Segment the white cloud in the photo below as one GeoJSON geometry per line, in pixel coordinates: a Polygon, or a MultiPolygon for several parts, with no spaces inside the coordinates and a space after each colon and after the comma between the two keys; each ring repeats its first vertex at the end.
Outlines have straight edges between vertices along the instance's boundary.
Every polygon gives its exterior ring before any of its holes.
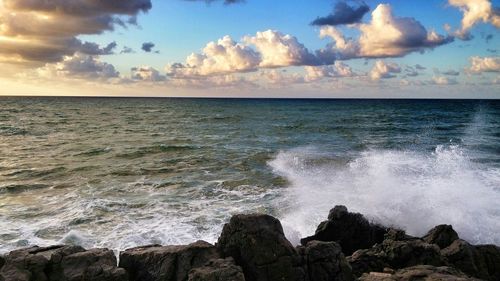
{"type": "Polygon", "coordinates": [[[442,36],[433,31],[428,32],[422,24],[413,18],[405,17],[395,17],[389,4],[379,4],[376,9],[372,13],[372,19],[370,23],[366,24],[360,24],[359,28],[361,32],[359,40],[360,48],[360,52],[359,56],[366,57],[399,57],[415,51],[422,51],[427,48],[431,48],[448,43],[453,39],[442,36]]]}
{"type": "Polygon", "coordinates": [[[381,60],[377,60],[369,75],[371,79],[376,81],[376,80],[392,78],[396,77],[396,73],[401,73],[401,68],[398,64],[394,63],[387,63],[381,60]]]}
{"type": "Polygon", "coordinates": [[[318,64],[316,57],[312,54],[309,51],[305,46],[298,41],[296,37],[273,30],[266,30],[268,31],[258,32],[254,37],[246,36],[243,40],[246,44],[255,46],[261,57],[260,67],[264,68],[268,68],[292,66],[313,65],[318,64]]]}
{"type": "Polygon", "coordinates": [[[438,85],[451,85],[458,84],[457,80],[448,77],[442,76],[435,76],[433,77],[432,78],[432,83],[438,85]]]}
{"type": "Polygon", "coordinates": [[[304,78],[306,82],[310,82],[320,80],[324,78],[331,77],[352,77],[356,74],[353,72],[351,67],[344,63],[337,61],[334,65],[328,66],[306,66],[305,68],[306,74],[304,78]]]}
{"type": "Polygon", "coordinates": [[[461,23],[461,28],[454,33],[459,37],[466,40],[471,38],[470,33],[470,29],[476,24],[480,22],[489,23],[493,24],[495,27],[500,28],[500,14],[494,10],[496,9],[492,5],[492,3],[488,0],[448,0],[448,3],[453,6],[458,7],[463,13],[463,17],[461,23]]]}
{"type": "Polygon", "coordinates": [[[466,69],[467,72],[472,73],[479,74],[485,72],[500,72],[500,57],[481,57],[475,56],[470,58],[471,66],[467,68],[466,69]]]}
{"type": "Polygon", "coordinates": [[[240,43],[236,43],[230,36],[226,36],[215,42],[210,42],[206,45],[201,54],[194,53],[187,57],[185,65],[181,64],[174,64],[167,66],[166,70],[169,75],[175,77],[205,76],[209,75],[224,74],[236,72],[242,72],[255,71],[261,62],[259,54],[249,47],[240,43]]]}
{"type": "Polygon", "coordinates": [[[320,38],[330,38],[335,42],[328,44],[325,48],[318,51],[317,52],[318,57],[321,58],[322,62],[329,64],[336,60],[346,60],[360,56],[360,46],[358,42],[350,38],[346,39],[342,33],[337,29],[331,26],[327,26],[320,29],[320,38]]]}

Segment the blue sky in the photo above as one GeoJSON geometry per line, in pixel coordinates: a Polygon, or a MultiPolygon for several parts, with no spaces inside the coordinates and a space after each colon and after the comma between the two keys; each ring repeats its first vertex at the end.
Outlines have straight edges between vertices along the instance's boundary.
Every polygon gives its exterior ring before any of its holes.
{"type": "MultiPolygon", "coordinates": [[[[0,0],[4,15],[0,14],[0,26],[5,26],[3,34],[0,27],[0,63],[8,69],[0,73],[0,82],[12,89],[2,94],[64,94],[64,89],[77,83],[82,90],[69,93],[86,95],[97,88],[102,95],[181,95],[238,96],[258,92],[265,96],[300,96],[343,97],[348,89],[355,97],[369,89],[376,96],[391,97],[387,89],[395,89],[396,97],[419,97],[415,92],[434,97],[471,97],[471,87],[480,87],[484,93],[481,97],[499,98],[499,75],[500,17],[498,13],[499,1],[479,0],[375,1],[339,1],[325,0],[303,1],[278,1],[252,0],[226,5],[223,1],[145,0],[123,0],[129,6],[106,8],[88,6],[88,0],[73,0],[73,10],[68,9],[67,22],[57,22],[66,8],[60,7],[57,13],[46,7],[36,7],[23,0],[0,0]],[[22,14],[38,17],[46,17],[45,21],[52,21],[60,27],[50,35],[58,40],[40,43],[46,39],[17,29],[6,17],[15,13],[19,19],[22,14]],[[329,16],[340,2],[354,8],[366,5],[370,9],[360,20],[352,24],[314,26],[310,23],[317,18],[329,16]],[[320,39],[319,34],[330,27],[347,39],[353,39],[353,44],[361,48],[357,53],[348,51],[352,48],[330,50],[334,59],[319,59],[316,51],[336,42],[332,34],[320,39]],[[212,57],[201,50],[210,42],[214,42],[229,35],[235,42],[225,43],[227,48],[243,48],[244,56],[233,61],[227,57],[212,57]],[[274,57],[282,46],[266,45],[259,49],[257,32],[273,31],[260,38],[284,40],[287,35],[295,39],[284,43],[292,56],[294,51],[303,52],[297,57],[274,57]],[[369,26],[376,11],[396,21],[390,26],[377,30],[369,26]],[[192,52],[206,58],[197,65],[190,64],[185,60],[192,52]],[[69,48],[68,43],[57,45],[57,53],[51,49],[49,56],[43,47],[64,41],[76,45],[69,48]],[[420,25],[428,35],[434,30],[438,37],[416,38],[420,25]],[[125,20],[130,16],[136,16],[137,24],[117,23],[116,18],[125,20]],[[392,28],[394,35],[381,42],[376,38],[392,28]],[[141,51],[142,43],[151,42],[155,45],[152,52],[141,51]],[[467,12],[471,13],[472,25],[466,27],[461,23],[467,12]],[[74,7],[94,11],[84,15],[74,14],[74,7]],[[418,64],[426,68],[414,72],[412,76],[406,75],[418,64]],[[369,51],[375,45],[383,45],[382,51],[369,51]],[[117,43],[109,52],[104,48],[111,42],[117,43]],[[124,47],[132,48],[134,53],[121,53],[124,47]],[[411,18],[409,22],[396,23],[402,17],[411,18]],[[7,43],[19,44],[17,53],[7,43]],[[94,23],[107,19],[107,27],[94,23]],[[182,64],[182,68],[171,69],[171,64],[182,64]],[[39,42],[41,47],[39,52],[34,52],[39,42]],[[65,23],[71,28],[70,33],[64,27],[65,23]],[[36,41],[35,47],[26,47],[36,41]],[[367,35],[365,43],[360,37],[367,35]],[[481,12],[472,14],[479,7],[481,12]]],[[[46,22],[36,22],[29,27],[46,33],[46,22]]],[[[60,1],[47,1],[61,6],[60,1]]]]}

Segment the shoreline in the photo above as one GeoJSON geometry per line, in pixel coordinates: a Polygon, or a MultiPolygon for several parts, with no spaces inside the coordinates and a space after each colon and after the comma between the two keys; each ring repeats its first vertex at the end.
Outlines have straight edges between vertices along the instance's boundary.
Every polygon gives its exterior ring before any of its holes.
{"type": "Polygon", "coordinates": [[[49,281],[56,280],[87,281],[112,280],[121,281],[158,280],[219,281],[288,280],[299,281],[334,280],[406,280],[418,277],[427,280],[500,280],[500,247],[493,245],[472,245],[460,238],[451,225],[440,225],[433,228],[424,237],[411,237],[401,230],[370,223],[362,214],[350,213],[345,206],[337,206],[330,211],[327,219],[319,225],[314,235],[301,239],[301,245],[294,247],[285,237],[281,223],[278,219],[265,214],[236,215],[225,225],[215,246],[202,240],[188,245],[165,246],[153,245],[132,248],[119,252],[119,263],[112,249],[85,249],[79,246],[61,245],[46,247],[32,247],[12,251],[0,257],[0,281],[49,281]]]}

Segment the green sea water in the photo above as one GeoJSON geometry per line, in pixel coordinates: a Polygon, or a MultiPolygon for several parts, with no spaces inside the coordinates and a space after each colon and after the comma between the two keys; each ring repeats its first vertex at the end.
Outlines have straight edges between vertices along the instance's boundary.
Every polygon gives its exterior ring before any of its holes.
{"type": "Polygon", "coordinates": [[[390,100],[273,100],[70,98],[7,98],[0,98],[0,252],[30,245],[65,243],[121,249],[153,243],[180,244],[202,239],[214,243],[226,221],[235,213],[260,212],[269,213],[281,219],[287,235],[292,242],[313,233],[317,224],[326,217],[330,208],[337,204],[344,204],[351,210],[363,213],[373,221],[405,228],[411,234],[420,235],[439,223],[452,224],[462,237],[474,243],[500,243],[500,101],[390,100]]]}

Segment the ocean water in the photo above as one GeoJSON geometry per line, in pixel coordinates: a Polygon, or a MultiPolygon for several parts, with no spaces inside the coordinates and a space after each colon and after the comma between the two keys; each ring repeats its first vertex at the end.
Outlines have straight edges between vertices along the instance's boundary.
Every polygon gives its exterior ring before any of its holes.
{"type": "Polygon", "coordinates": [[[412,235],[421,235],[438,223],[452,224],[462,237],[474,243],[500,243],[500,101],[382,100],[247,100],[169,99],[27,98],[0,98],[0,253],[29,245],[48,245],[58,243],[71,243],[89,247],[107,247],[118,250],[151,243],[170,244],[188,243],[199,239],[215,242],[225,222],[235,213],[262,212],[277,216],[282,222],[287,236],[294,244],[301,237],[313,234],[318,223],[327,218],[329,209],[338,204],[344,204],[352,211],[361,212],[373,221],[402,228],[412,235]]]}

